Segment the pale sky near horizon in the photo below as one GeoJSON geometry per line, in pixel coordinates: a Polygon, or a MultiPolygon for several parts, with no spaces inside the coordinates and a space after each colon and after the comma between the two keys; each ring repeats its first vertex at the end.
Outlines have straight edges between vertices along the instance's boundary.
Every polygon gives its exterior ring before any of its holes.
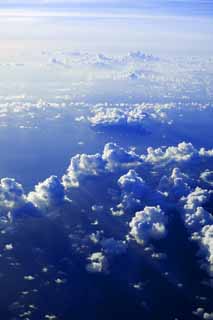
{"type": "Polygon", "coordinates": [[[213,34],[212,11],[213,5],[212,1],[206,0],[193,1],[189,0],[130,0],[106,0],[102,1],[92,0],[9,0],[5,1],[0,0],[0,47],[2,54],[11,55],[20,50],[42,50],[47,48],[91,51],[106,52],[124,52],[137,49],[150,53],[159,54],[213,55],[213,34]]]}

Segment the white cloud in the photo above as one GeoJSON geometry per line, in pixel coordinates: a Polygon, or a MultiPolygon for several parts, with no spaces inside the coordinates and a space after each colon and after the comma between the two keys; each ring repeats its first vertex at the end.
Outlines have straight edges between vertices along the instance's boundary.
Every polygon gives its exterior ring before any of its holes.
{"type": "MultiPolygon", "coordinates": [[[[200,248],[199,253],[202,258],[201,264],[211,273],[213,272],[213,216],[203,207],[212,195],[211,191],[199,188],[192,189],[195,179],[191,184],[190,171],[186,175],[176,166],[184,161],[189,168],[193,161],[198,160],[205,164],[205,159],[212,158],[212,151],[203,149],[197,150],[192,144],[184,142],[176,146],[148,150],[148,154],[140,156],[131,150],[123,148],[114,143],[107,143],[102,153],[89,155],[85,154],[79,154],[71,158],[70,166],[61,180],[54,175],[35,186],[35,190],[26,195],[22,186],[13,179],[6,178],[1,180],[0,187],[0,208],[4,215],[13,219],[24,214],[42,213],[62,205],[66,202],[66,188],[79,186],[89,177],[97,177],[108,173],[112,174],[112,179],[117,178],[120,192],[120,203],[111,212],[119,215],[129,211],[136,213],[129,223],[130,230],[129,236],[138,243],[144,245],[153,240],[164,238],[167,233],[168,219],[164,212],[167,208],[167,202],[177,208],[182,206],[183,211],[182,218],[189,234],[189,239],[196,241],[200,248]],[[148,184],[135,170],[138,166],[142,166],[146,174],[156,174],[155,183],[148,184]],[[173,165],[170,176],[165,176],[165,169],[169,164],[173,165]],[[155,164],[163,164],[164,168],[157,166],[155,164]]],[[[123,254],[127,248],[126,242],[112,238],[102,239],[102,233],[95,232],[89,237],[93,244],[100,247],[100,252],[96,252],[88,256],[87,272],[106,272],[108,268],[107,256],[123,254]]],[[[104,207],[100,204],[92,207],[92,211],[102,212],[104,207]]],[[[154,253],[153,257],[160,257],[154,253]]],[[[122,222],[126,224],[126,218],[122,222]]]]}
{"type": "Polygon", "coordinates": [[[191,143],[181,142],[176,146],[172,146],[165,148],[160,148],[154,149],[150,146],[147,150],[147,155],[143,155],[142,158],[144,161],[150,163],[154,165],[168,165],[172,163],[176,163],[179,164],[191,162],[195,161],[195,162],[210,158],[213,156],[213,149],[211,150],[207,150],[203,148],[199,150],[196,149],[191,143]]]}
{"type": "Polygon", "coordinates": [[[35,186],[35,191],[29,193],[28,198],[28,200],[41,210],[45,210],[49,209],[53,207],[59,206],[63,204],[65,200],[65,194],[64,187],[60,181],[56,176],[52,176],[35,186]]]}
{"type": "Polygon", "coordinates": [[[64,186],[67,188],[70,187],[78,187],[81,181],[86,178],[92,176],[97,176],[104,172],[105,170],[105,163],[103,160],[102,156],[99,154],[91,155],[83,154],[79,154],[73,157],[72,157],[66,174],[62,178],[64,186]]]}
{"type": "Polygon", "coordinates": [[[201,173],[200,177],[203,181],[211,186],[213,186],[213,171],[211,171],[207,169],[206,171],[205,169],[205,171],[201,173]]]}
{"type": "Polygon", "coordinates": [[[181,142],[177,147],[173,146],[169,147],[165,149],[161,148],[154,149],[150,146],[147,150],[147,155],[143,157],[145,161],[154,164],[167,164],[171,162],[185,162],[190,160],[194,157],[198,156],[199,154],[197,150],[195,149],[191,143],[181,142]]]}
{"type": "Polygon", "coordinates": [[[164,176],[161,179],[159,183],[158,189],[162,192],[177,200],[184,196],[188,195],[191,189],[189,185],[188,184],[190,181],[189,177],[185,174],[181,172],[182,171],[178,168],[174,168],[170,177],[164,176]]]}
{"type": "Polygon", "coordinates": [[[127,110],[116,108],[99,108],[101,109],[94,110],[94,116],[89,118],[89,120],[92,126],[99,127],[107,127],[105,128],[112,127],[116,127],[120,128],[124,127],[133,128],[138,128],[145,129],[147,125],[147,121],[148,123],[152,120],[148,115],[138,108],[138,109],[131,110],[127,110]]]}
{"type": "Polygon", "coordinates": [[[206,320],[213,320],[213,312],[209,313],[205,312],[203,316],[203,319],[206,320]]]}
{"type": "Polygon", "coordinates": [[[197,308],[194,312],[193,310],[193,314],[201,318],[202,318],[205,311],[204,308],[198,307],[200,308],[197,308]]]}
{"type": "Polygon", "coordinates": [[[145,181],[137,174],[135,170],[131,169],[128,173],[120,177],[118,181],[118,184],[121,190],[121,203],[118,204],[115,209],[111,209],[113,215],[122,215],[124,214],[126,210],[131,210],[140,208],[142,202],[150,196],[150,189],[147,185],[145,181]]]}
{"type": "Polygon", "coordinates": [[[105,146],[102,154],[97,153],[93,155],[79,154],[71,158],[70,165],[66,173],[62,178],[64,186],[67,188],[72,187],[78,187],[84,178],[98,176],[107,172],[112,172],[117,170],[123,168],[133,167],[138,165],[142,162],[137,155],[133,151],[128,151],[114,143],[107,143],[105,146]]]}
{"type": "Polygon", "coordinates": [[[202,227],[209,224],[209,223],[213,223],[213,218],[211,214],[202,207],[198,207],[191,213],[185,213],[185,224],[190,231],[190,232],[194,231],[195,232],[199,232],[202,227]]]}
{"type": "MultiPolygon", "coordinates": [[[[200,242],[201,253],[202,251],[205,255],[205,260],[206,260],[208,264],[207,269],[212,277],[213,275],[213,221],[211,225],[207,225],[202,228],[200,239],[199,238],[200,242]]],[[[196,234],[195,237],[196,239],[196,234]]]]}
{"type": "Polygon", "coordinates": [[[103,254],[102,252],[94,252],[96,253],[92,253],[88,258],[89,262],[86,267],[86,269],[88,272],[95,273],[99,273],[106,272],[108,267],[108,263],[107,259],[103,254]]]}
{"type": "Polygon", "coordinates": [[[148,191],[149,193],[149,188],[144,180],[139,176],[135,170],[132,169],[128,171],[128,173],[120,177],[118,181],[118,184],[122,192],[128,193],[132,193],[137,197],[142,197],[143,194],[146,195],[148,191]]]}
{"type": "Polygon", "coordinates": [[[8,251],[10,251],[14,249],[13,245],[11,242],[10,244],[6,244],[5,246],[5,250],[8,251]]]}
{"type": "Polygon", "coordinates": [[[17,183],[14,179],[6,178],[1,179],[0,188],[0,208],[5,219],[11,222],[16,219],[25,217],[26,216],[40,216],[42,212],[47,211],[62,205],[66,201],[70,201],[65,194],[64,187],[60,181],[56,176],[52,176],[35,186],[35,191],[30,192],[29,195],[25,194],[24,190],[21,184],[17,183]]]}
{"type": "Polygon", "coordinates": [[[131,229],[130,231],[130,235],[140,244],[144,245],[145,244],[152,239],[160,239],[165,237],[167,232],[166,229],[167,222],[167,218],[164,213],[159,206],[155,207],[145,207],[143,211],[137,212],[136,213],[129,224],[131,229]]]}
{"type": "Polygon", "coordinates": [[[5,217],[11,220],[28,215],[37,215],[38,213],[36,209],[33,205],[27,198],[24,192],[23,186],[14,180],[16,179],[7,178],[3,178],[2,180],[1,178],[0,189],[0,208],[5,217]]]}
{"type": "Polygon", "coordinates": [[[121,202],[114,208],[110,208],[113,215],[121,216],[126,212],[135,210],[134,211],[138,210],[142,208],[146,205],[150,205],[154,206],[159,204],[164,207],[166,207],[166,198],[163,193],[153,189],[140,177],[134,169],[130,169],[128,173],[120,177],[118,181],[118,184],[121,190],[121,202]]]}
{"type": "Polygon", "coordinates": [[[201,266],[208,270],[211,276],[213,273],[213,218],[212,214],[207,211],[202,207],[208,200],[212,192],[207,190],[202,189],[198,187],[186,197],[185,201],[183,217],[185,225],[189,233],[191,239],[197,242],[200,248],[200,254],[203,258],[201,262],[201,266]]]}
{"type": "Polygon", "coordinates": [[[26,201],[26,199],[22,185],[16,182],[15,179],[6,178],[2,178],[4,179],[1,179],[0,188],[0,203],[1,207],[6,208],[8,209],[6,210],[12,210],[15,208],[22,206],[26,201]]]}
{"type": "Polygon", "coordinates": [[[88,119],[90,123],[93,127],[102,128],[132,129],[148,131],[150,130],[157,125],[155,124],[163,123],[168,121],[166,114],[163,110],[167,105],[161,105],[162,110],[159,113],[159,105],[144,104],[132,105],[127,104],[121,108],[117,106],[113,107],[100,106],[98,105],[92,108],[91,112],[92,112],[93,116],[89,117],[88,119]]]}
{"type": "Polygon", "coordinates": [[[109,171],[113,171],[120,168],[127,168],[136,167],[142,163],[142,162],[137,154],[133,151],[129,151],[119,146],[115,143],[107,143],[104,148],[104,149],[102,157],[106,162],[106,167],[109,171]]]}
{"type": "Polygon", "coordinates": [[[202,206],[209,198],[212,192],[208,190],[199,188],[200,187],[196,187],[194,191],[189,194],[185,199],[186,204],[185,202],[184,208],[186,212],[191,214],[192,213],[200,206],[202,206]]]}

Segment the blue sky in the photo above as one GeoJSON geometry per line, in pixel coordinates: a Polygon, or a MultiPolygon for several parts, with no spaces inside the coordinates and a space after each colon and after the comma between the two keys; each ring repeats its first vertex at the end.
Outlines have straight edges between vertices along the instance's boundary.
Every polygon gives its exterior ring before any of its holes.
{"type": "Polygon", "coordinates": [[[164,12],[183,15],[212,15],[213,11],[213,2],[209,0],[144,0],[88,0],[21,0],[6,0],[8,1],[0,0],[0,9],[7,8],[13,9],[30,8],[43,8],[50,9],[59,8],[63,10],[63,8],[68,8],[71,10],[78,8],[79,9],[98,10],[109,9],[114,10],[116,9],[123,10],[127,9],[132,11],[143,12],[151,12],[155,11],[160,12],[164,12]]]}

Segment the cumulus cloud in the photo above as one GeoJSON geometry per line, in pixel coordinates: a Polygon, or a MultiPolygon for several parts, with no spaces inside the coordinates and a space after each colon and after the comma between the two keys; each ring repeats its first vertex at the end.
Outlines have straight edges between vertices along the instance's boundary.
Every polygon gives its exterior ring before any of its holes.
{"type": "Polygon", "coordinates": [[[24,191],[23,186],[14,180],[15,179],[5,178],[1,179],[0,188],[0,202],[1,216],[9,221],[7,222],[12,222],[17,219],[29,216],[34,216],[38,217],[42,215],[42,213],[62,205],[66,201],[71,201],[66,197],[64,187],[60,181],[56,176],[52,176],[35,186],[35,191],[30,192],[27,196],[24,191]]]}
{"type": "Polygon", "coordinates": [[[176,146],[172,146],[165,148],[159,148],[155,149],[151,147],[150,146],[147,150],[147,155],[143,155],[142,158],[144,161],[154,165],[168,165],[172,163],[176,163],[179,164],[183,163],[187,163],[191,161],[198,161],[203,159],[208,158],[213,156],[213,150],[207,150],[203,148],[199,150],[196,149],[192,144],[192,143],[181,142],[176,146]]]}
{"type": "Polygon", "coordinates": [[[185,200],[185,204],[184,206],[185,212],[190,214],[194,212],[198,207],[203,205],[209,198],[212,193],[213,192],[206,189],[203,189],[199,187],[196,187],[195,190],[188,194],[188,196],[183,200],[185,200]]]}
{"type": "Polygon", "coordinates": [[[196,234],[194,236],[196,240],[196,237],[199,241],[201,252],[203,254],[205,254],[205,260],[206,260],[208,264],[207,268],[211,276],[213,276],[213,220],[211,225],[207,225],[202,228],[201,233],[202,234],[198,235],[198,238],[196,234]]]}
{"type": "Polygon", "coordinates": [[[213,272],[213,218],[212,214],[203,208],[203,206],[208,200],[212,192],[208,190],[200,189],[202,188],[197,187],[194,191],[189,194],[185,199],[184,211],[183,216],[184,222],[187,229],[192,240],[197,242],[200,248],[200,253],[203,257],[201,264],[201,266],[205,267],[212,276],[213,272]]]}
{"type": "Polygon", "coordinates": [[[141,206],[141,200],[134,197],[134,196],[132,193],[128,194],[129,193],[124,193],[122,197],[121,201],[115,208],[111,208],[111,211],[112,215],[116,216],[120,216],[124,215],[126,211],[140,208],[141,206]]]}
{"type": "Polygon", "coordinates": [[[72,157],[66,174],[62,178],[64,186],[67,188],[70,187],[78,187],[80,183],[84,178],[92,176],[97,176],[104,172],[105,170],[105,163],[103,160],[102,156],[99,154],[91,155],[83,154],[79,154],[73,157],[72,157]]]}
{"type": "Polygon", "coordinates": [[[134,169],[130,169],[128,173],[120,177],[118,181],[118,184],[121,190],[121,201],[116,207],[111,209],[112,214],[118,216],[122,215],[127,211],[137,210],[141,209],[145,205],[154,205],[154,206],[159,204],[166,207],[166,199],[163,193],[153,189],[140,177],[134,169]]]}
{"type": "Polygon", "coordinates": [[[185,223],[188,229],[190,229],[190,231],[194,231],[194,232],[198,231],[199,232],[202,227],[210,223],[213,223],[213,218],[211,214],[202,207],[197,207],[193,212],[185,214],[185,223]]]}
{"type": "Polygon", "coordinates": [[[62,178],[64,186],[67,188],[70,187],[78,187],[83,180],[88,177],[98,176],[105,173],[114,171],[118,169],[132,167],[139,165],[142,162],[139,157],[132,151],[128,151],[114,143],[107,143],[105,146],[102,154],[97,153],[93,155],[79,154],[71,158],[70,164],[66,173],[62,178]]]}
{"type": "Polygon", "coordinates": [[[115,126],[121,126],[126,124],[126,121],[124,113],[123,114],[122,110],[114,108],[109,109],[103,108],[99,108],[101,109],[96,110],[94,116],[89,118],[90,123],[94,126],[102,126],[100,127],[108,126],[106,127],[115,126]]]}
{"type": "Polygon", "coordinates": [[[38,213],[36,209],[33,205],[27,198],[24,192],[24,190],[21,184],[15,181],[15,179],[7,178],[3,178],[2,180],[1,178],[0,189],[0,207],[3,214],[6,217],[10,220],[27,215],[34,215],[38,213]]]}
{"type": "Polygon", "coordinates": [[[164,213],[159,206],[156,207],[145,207],[143,211],[138,212],[137,211],[135,215],[132,219],[129,225],[130,227],[130,234],[136,241],[138,243],[143,245],[153,239],[160,239],[165,237],[167,233],[166,227],[167,225],[167,218],[164,213]]]}
{"type": "Polygon", "coordinates": [[[128,171],[128,173],[120,177],[118,181],[118,184],[122,192],[129,193],[133,193],[135,197],[139,197],[138,198],[142,197],[143,193],[145,195],[150,192],[150,188],[149,188],[144,180],[139,176],[135,170],[132,169],[128,171]]]}
{"type": "Polygon", "coordinates": [[[46,209],[62,205],[65,200],[65,192],[64,187],[60,180],[56,176],[52,176],[35,186],[35,191],[29,193],[27,199],[32,203],[38,208],[41,210],[46,210],[46,209]]]}
{"type": "Polygon", "coordinates": [[[131,151],[126,150],[115,143],[107,143],[104,148],[103,154],[102,157],[106,162],[106,167],[109,171],[113,171],[117,169],[118,168],[127,168],[136,167],[142,163],[142,162],[139,157],[135,152],[130,150],[131,151]]]}
{"type": "MultiPolygon", "coordinates": [[[[204,206],[211,196],[211,191],[199,188],[193,189],[189,173],[183,173],[177,164],[185,163],[190,164],[194,161],[201,161],[212,157],[212,151],[203,149],[198,150],[190,143],[183,142],[176,146],[155,149],[149,148],[147,154],[140,156],[131,150],[123,148],[115,143],[106,143],[102,153],[92,154],[79,154],[71,158],[70,166],[61,180],[54,175],[36,185],[34,191],[26,195],[22,186],[13,179],[5,178],[0,181],[0,208],[3,215],[12,219],[27,214],[35,214],[46,212],[64,204],[66,200],[66,188],[79,186],[89,177],[95,177],[111,173],[112,177],[116,177],[120,193],[120,203],[112,210],[112,214],[123,215],[128,210],[135,213],[129,224],[130,230],[129,235],[138,243],[144,245],[153,240],[166,237],[168,219],[164,212],[167,202],[176,206],[182,206],[183,211],[182,217],[190,239],[196,241],[200,249],[199,253],[202,257],[202,263],[212,274],[213,256],[212,233],[213,219],[211,214],[204,206]],[[159,183],[150,185],[135,171],[138,166],[144,166],[144,170],[150,170],[150,174],[154,171],[159,178],[163,170],[158,171],[158,164],[166,166],[172,164],[174,165],[169,176],[163,174],[159,183]]],[[[101,250],[92,254],[88,258],[89,262],[86,267],[88,272],[106,272],[108,267],[107,257],[111,255],[118,255],[126,252],[127,247],[126,242],[112,238],[101,239],[98,232],[90,237],[94,244],[100,246],[101,250]]],[[[93,211],[103,211],[103,205],[91,207],[93,211]]],[[[211,171],[206,170],[204,177],[211,171]]]]}
{"type": "Polygon", "coordinates": [[[146,129],[150,123],[151,121],[155,121],[149,115],[139,108],[135,108],[131,110],[128,110],[116,108],[99,108],[98,110],[94,110],[94,116],[89,118],[89,120],[92,126],[96,127],[107,128],[113,127],[122,128],[133,128],[146,129]]]}
{"type": "Polygon", "coordinates": [[[4,179],[1,179],[0,188],[0,201],[1,207],[5,208],[8,210],[12,209],[13,210],[14,208],[22,206],[26,201],[26,199],[22,185],[15,181],[15,179],[6,178],[2,178],[4,179]]]}
{"type": "Polygon", "coordinates": [[[202,207],[208,200],[209,199],[212,192],[208,190],[202,189],[198,187],[192,192],[186,197],[187,198],[180,200],[185,202],[184,208],[184,212],[183,216],[185,225],[190,233],[192,234],[196,232],[200,233],[202,228],[206,225],[212,224],[213,222],[213,218],[211,214],[206,210],[202,207]]]}
{"type": "Polygon", "coordinates": [[[158,189],[162,192],[177,200],[179,199],[183,196],[187,196],[189,193],[191,189],[189,185],[188,184],[190,181],[189,177],[185,174],[178,168],[174,168],[172,172],[170,177],[164,176],[161,179],[159,183],[158,189]]]}
{"type": "Polygon", "coordinates": [[[143,200],[148,197],[150,193],[150,189],[147,185],[145,181],[139,176],[135,170],[131,169],[128,173],[120,177],[118,181],[118,184],[121,190],[121,203],[118,204],[115,209],[111,209],[113,215],[123,215],[125,212],[125,210],[130,210],[140,208],[141,205],[143,200]]]}
{"type": "Polygon", "coordinates": [[[106,272],[108,267],[108,263],[107,259],[103,254],[102,252],[94,252],[96,253],[92,253],[88,258],[89,262],[86,266],[86,270],[91,273],[99,273],[106,272]]]}
{"type": "Polygon", "coordinates": [[[163,110],[169,110],[168,105],[148,104],[138,104],[134,105],[126,104],[121,107],[116,106],[112,107],[100,106],[98,105],[93,107],[91,111],[93,115],[87,119],[93,127],[102,128],[132,129],[150,131],[154,128],[156,124],[162,123],[169,122],[167,115],[163,110]]]}

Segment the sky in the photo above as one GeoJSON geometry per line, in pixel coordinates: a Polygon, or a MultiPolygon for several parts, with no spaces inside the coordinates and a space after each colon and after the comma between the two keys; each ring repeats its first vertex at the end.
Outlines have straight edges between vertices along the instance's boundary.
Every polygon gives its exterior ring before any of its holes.
{"type": "Polygon", "coordinates": [[[123,53],[139,49],[150,54],[165,55],[211,55],[213,51],[212,39],[213,29],[212,19],[213,3],[208,0],[189,1],[177,0],[144,0],[140,1],[132,0],[106,0],[102,1],[92,0],[65,0],[61,1],[55,0],[29,0],[12,0],[4,1],[0,0],[0,45],[1,51],[0,55],[5,57],[15,55],[24,48],[25,54],[28,50],[32,54],[48,49],[53,50],[60,50],[67,49],[72,50],[123,53]]]}
{"type": "Polygon", "coordinates": [[[103,10],[107,9],[112,12],[115,10],[123,11],[128,10],[129,14],[135,11],[140,14],[148,12],[153,13],[157,13],[161,12],[173,14],[185,15],[189,16],[194,15],[203,16],[211,16],[213,11],[213,6],[212,1],[208,0],[199,0],[195,1],[189,0],[184,1],[182,0],[130,0],[106,0],[102,1],[92,0],[61,0],[63,1],[55,0],[29,0],[12,0],[4,1],[0,0],[0,8],[3,9],[17,10],[20,9],[33,8],[33,10],[44,9],[50,10],[55,8],[63,10],[65,8],[71,11],[75,9],[96,11],[97,10],[103,10]]]}
{"type": "Polygon", "coordinates": [[[23,51],[26,55],[28,51],[32,54],[40,52],[44,50],[57,50],[86,51],[99,53],[118,54],[128,53],[129,51],[142,50],[148,54],[152,54],[160,56],[181,55],[192,56],[203,55],[207,56],[212,55],[213,51],[212,39],[213,27],[211,21],[203,19],[197,19],[191,23],[191,20],[156,17],[133,18],[107,17],[104,15],[98,18],[84,17],[73,17],[55,18],[39,17],[9,18],[1,19],[0,24],[1,29],[0,34],[0,40],[1,54],[7,57],[17,55],[19,51],[23,51]]]}

